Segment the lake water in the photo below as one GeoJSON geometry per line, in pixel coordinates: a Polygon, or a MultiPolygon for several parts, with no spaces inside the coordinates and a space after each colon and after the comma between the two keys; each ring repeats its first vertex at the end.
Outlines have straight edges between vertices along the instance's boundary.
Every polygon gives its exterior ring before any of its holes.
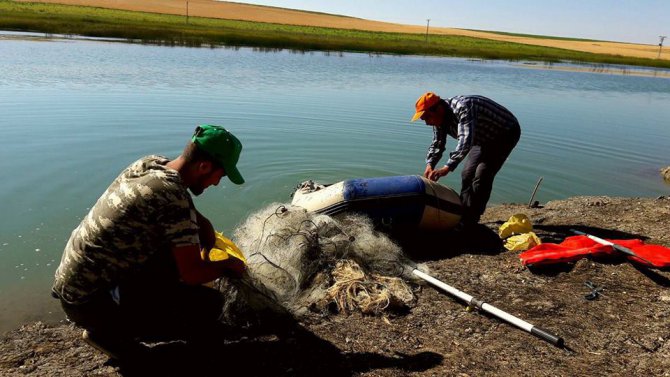
{"type": "MultiPolygon", "coordinates": [[[[196,199],[196,205],[223,233],[230,233],[245,217],[272,202],[287,202],[295,184],[309,178],[328,183],[355,177],[420,174],[432,132],[426,125],[409,123],[415,99],[427,89],[443,95],[480,94],[494,98],[514,112],[522,125],[522,139],[498,176],[490,203],[527,202],[538,177],[545,177],[536,198],[542,202],[577,195],[656,196],[670,194],[670,187],[661,180],[659,169],[670,164],[670,79],[549,70],[529,70],[510,63],[410,56],[402,57],[347,53],[261,51],[248,48],[173,48],[84,40],[25,40],[0,37],[0,174],[0,334],[28,320],[63,318],[57,303],[48,292],[66,240],[72,230],[116,175],[135,159],[148,154],[178,155],[198,123],[222,124],[235,133],[245,145],[239,167],[248,183],[238,187],[225,180],[196,199]]],[[[440,181],[460,190],[459,171],[440,181]]]]}

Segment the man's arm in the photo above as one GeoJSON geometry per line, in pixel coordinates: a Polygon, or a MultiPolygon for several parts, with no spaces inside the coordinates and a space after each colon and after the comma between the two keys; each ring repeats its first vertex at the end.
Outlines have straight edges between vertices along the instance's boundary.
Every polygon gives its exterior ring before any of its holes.
{"type": "Polygon", "coordinates": [[[215,232],[213,226],[209,220],[196,209],[195,210],[198,228],[199,237],[202,248],[207,250],[211,249],[214,245],[216,237],[215,232]]]}
{"type": "Polygon", "coordinates": [[[213,262],[203,260],[200,253],[201,249],[209,250],[214,246],[216,237],[214,229],[210,221],[203,215],[199,211],[195,210],[198,227],[198,234],[201,245],[192,245],[173,247],[172,252],[177,264],[181,278],[186,284],[202,284],[216,279],[222,276],[227,275],[239,278],[245,269],[244,263],[236,258],[230,256],[227,260],[213,262]]]}
{"type": "Polygon", "coordinates": [[[427,167],[424,176],[428,170],[428,166],[432,170],[441,158],[444,151],[446,147],[446,130],[441,127],[433,127],[433,139],[428,149],[426,160],[427,167]]]}
{"type": "Polygon", "coordinates": [[[190,245],[172,248],[172,252],[177,264],[180,276],[184,283],[194,285],[207,283],[223,276],[241,277],[245,269],[244,263],[237,258],[231,257],[222,261],[213,262],[205,261],[201,258],[199,245],[190,245]]]}
{"type": "Polygon", "coordinates": [[[446,164],[448,171],[453,171],[469,152],[472,146],[473,129],[476,121],[476,113],[473,107],[473,102],[467,100],[460,103],[457,107],[456,116],[458,124],[457,129],[457,144],[454,150],[449,155],[449,159],[446,164]]]}
{"type": "Polygon", "coordinates": [[[429,164],[427,164],[423,175],[426,178],[432,179],[433,171],[434,173],[432,166],[429,164]]]}

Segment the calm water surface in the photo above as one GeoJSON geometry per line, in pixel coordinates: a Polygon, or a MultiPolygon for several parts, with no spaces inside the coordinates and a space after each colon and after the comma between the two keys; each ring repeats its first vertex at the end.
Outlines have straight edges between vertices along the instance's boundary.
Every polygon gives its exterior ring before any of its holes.
{"type": "MultiPolygon", "coordinates": [[[[409,123],[415,99],[427,89],[443,95],[482,94],[496,99],[515,113],[522,124],[522,140],[498,176],[491,202],[527,202],[537,178],[545,177],[536,198],[542,202],[576,195],[667,196],[670,187],[661,180],[658,169],[670,165],[670,79],[574,72],[523,69],[509,63],[437,58],[314,53],[264,52],[251,49],[207,49],[158,47],[94,41],[0,39],[0,129],[3,139],[0,156],[0,333],[31,319],[62,319],[57,302],[49,297],[49,289],[66,240],[72,230],[116,175],[135,159],[148,154],[178,155],[198,123],[224,124],[242,140],[245,148],[239,166],[248,183],[239,187],[225,181],[196,199],[196,205],[223,233],[230,233],[246,216],[272,202],[286,202],[296,183],[310,178],[329,183],[355,177],[415,174],[423,172],[425,151],[433,133],[425,125],[409,123]]],[[[459,190],[459,172],[442,181],[459,190]]]]}

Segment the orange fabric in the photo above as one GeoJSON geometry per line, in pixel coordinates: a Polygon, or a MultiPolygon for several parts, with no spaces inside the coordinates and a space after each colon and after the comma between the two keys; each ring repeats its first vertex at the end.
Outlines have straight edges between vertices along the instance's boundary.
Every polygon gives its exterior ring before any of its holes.
{"type": "MultiPolygon", "coordinates": [[[[623,255],[632,261],[639,264],[650,266],[648,263],[638,258],[624,254],[607,245],[603,245],[585,236],[580,235],[566,238],[561,244],[544,243],[520,254],[520,257],[523,265],[541,265],[570,262],[578,260],[589,255],[599,256],[616,255],[623,255]]],[[[639,239],[623,240],[614,240],[608,239],[608,241],[630,249],[636,254],[652,263],[650,267],[663,268],[670,267],[670,248],[658,245],[648,245],[639,239]]]]}

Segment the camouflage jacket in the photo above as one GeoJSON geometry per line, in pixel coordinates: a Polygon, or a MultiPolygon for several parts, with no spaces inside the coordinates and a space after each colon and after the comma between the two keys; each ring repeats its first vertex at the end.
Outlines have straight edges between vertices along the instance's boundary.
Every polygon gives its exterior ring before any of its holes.
{"type": "Polygon", "coordinates": [[[133,163],[116,178],[73,232],[66,244],[60,265],[56,271],[53,292],[67,303],[76,304],[85,302],[97,293],[112,289],[141,270],[149,262],[158,258],[170,259],[171,247],[199,244],[196,214],[192,200],[177,171],[164,166],[169,160],[161,156],[147,156],[133,163]]]}

